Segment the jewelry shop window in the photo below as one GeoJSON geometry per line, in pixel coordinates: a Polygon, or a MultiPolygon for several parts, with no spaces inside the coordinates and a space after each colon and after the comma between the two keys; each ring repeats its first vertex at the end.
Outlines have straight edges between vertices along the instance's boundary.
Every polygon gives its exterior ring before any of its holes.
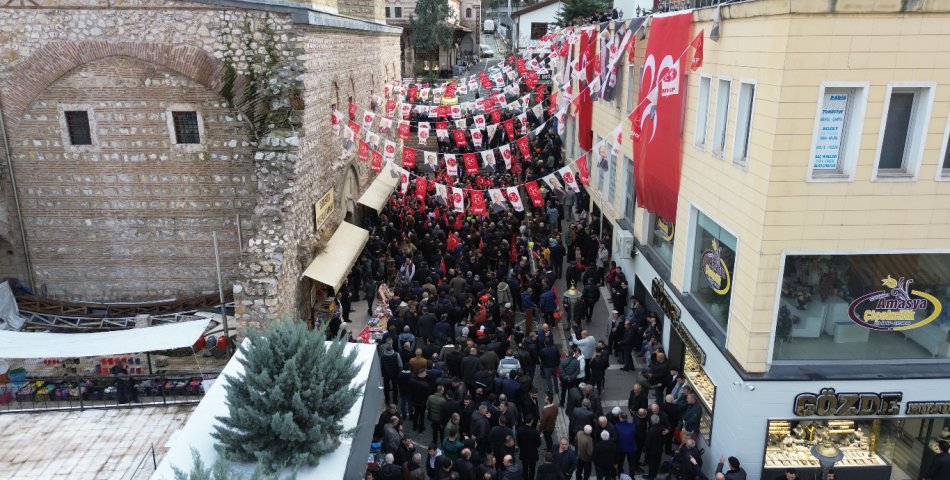
{"type": "Polygon", "coordinates": [[[683,366],[682,370],[689,386],[697,398],[702,410],[702,416],[700,420],[699,433],[704,438],[707,445],[711,445],[711,440],[714,406],[716,395],[716,386],[711,380],[703,368],[703,364],[706,356],[696,344],[694,339],[680,322],[675,322],[671,324],[679,339],[684,343],[683,354],[683,366]]]}
{"type": "Polygon", "coordinates": [[[651,214],[649,218],[650,220],[650,225],[648,233],[648,245],[661,260],[669,267],[673,264],[672,263],[675,229],[674,224],[655,214],[651,214]]]}
{"type": "Polygon", "coordinates": [[[950,297],[950,254],[928,253],[907,254],[829,255],[793,255],[786,257],[777,311],[774,361],[849,360],[867,362],[890,362],[894,360],[944,360],[950,358],[950,316],[945,305],[950,297]]]}
{"type": "Polygon", "coordinates": [[[736,255],[737,239],[711,219],[697,210],[696,215],[697,220],[693,245],[690,290],[698,304],[725,330],[728,320],[732,289],[733,269],[736,255]]]}

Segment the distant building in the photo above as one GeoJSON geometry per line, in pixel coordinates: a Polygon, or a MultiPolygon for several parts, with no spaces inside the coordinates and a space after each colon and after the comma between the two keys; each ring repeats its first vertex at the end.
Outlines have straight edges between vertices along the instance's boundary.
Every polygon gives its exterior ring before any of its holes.
{"type": "Polygon", "coordinates": [[[548,33],[554,31],[557,25],[557,16],[563,4],[560,0],[545,0],[512,13],[513,27],[512,31],[513,45],[513,50],[522,53],[529,51],[539,39],[548,33]]]}
{"type": "Polygon", "coordinates": [[[454,28],[452,48],[441,48],[437,51],[425,51],[415,48],[411,41],[410,19],[414,17],[416,0],[386,0],[385,17],[389,24],[402,27],[401,46],[402,77],[422,77],[432,73],[443,77],[450,76],[458,60],[468,54],[477,53],[477,37],[479,30],[477,22],[480,15],[480,4],[475,0],[448,0],[450,15],[448,21],[454,28]]]}

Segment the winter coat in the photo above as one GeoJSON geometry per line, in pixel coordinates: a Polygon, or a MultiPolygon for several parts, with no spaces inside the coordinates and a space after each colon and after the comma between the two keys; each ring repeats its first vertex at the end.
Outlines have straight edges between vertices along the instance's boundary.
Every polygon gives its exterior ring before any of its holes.
{"type": "Polygon", "coordinates": [[[392,349],[385,349],[380,358],[382,375],[387,378],[394,379],[398,377],[400,372],[402,369],[402,361],[400,356],[392,349]]]}
{"type": "Polygon", "coordinates": [[[621,453],[632,453],[640,451],[636,440],[637,432],[636,424],[624,421],[620,421],[615,425],[617,436],[618,448],[621,453]]]}
{"type": "Polygon", "coordinates": [[[512,294],[508,284],[503,281],[498,284],[497,289],[497,304],[503,306],[507,303],[513,303],[512,294]]]}

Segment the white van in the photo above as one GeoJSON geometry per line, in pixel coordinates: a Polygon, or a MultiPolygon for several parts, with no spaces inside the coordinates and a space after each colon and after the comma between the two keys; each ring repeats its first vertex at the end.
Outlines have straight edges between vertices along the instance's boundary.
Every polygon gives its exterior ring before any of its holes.
{"type": "Polygon", "coordinates": [[[494,33],[495,29],[495,22],[492,20],[485,20],[483,24],[483,33],[494,33]]]}

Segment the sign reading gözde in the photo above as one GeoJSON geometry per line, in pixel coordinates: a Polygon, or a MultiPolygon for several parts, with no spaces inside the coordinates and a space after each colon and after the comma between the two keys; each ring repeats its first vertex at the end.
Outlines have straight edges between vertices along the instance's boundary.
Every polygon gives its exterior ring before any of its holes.
{"type": "Polygon", "coordinates": [[[856,324],[872,330],[883,331],[897,331],[913,329],[928,324],[940,315],[942,308],[940,301],[932,295],[922,291],[911,289],[914,279],[902,277],[895,279],[889,275],[881,281],[884,289],[864,294],[852,301],[849,306],[849,317],[856,324]]]}

